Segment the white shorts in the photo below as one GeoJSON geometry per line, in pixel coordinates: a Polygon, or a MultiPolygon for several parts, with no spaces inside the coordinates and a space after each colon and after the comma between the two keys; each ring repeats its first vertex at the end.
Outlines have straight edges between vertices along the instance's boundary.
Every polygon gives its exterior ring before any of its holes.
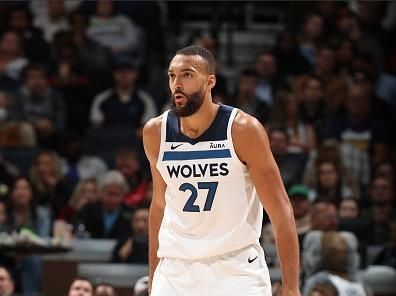
{"type": "Polygon", "coordinates": [[[242,296],[268,296],[272,295],[269,273],[265,260],[264,252],[260,245],[254,244],[238,250],[221,255],[202,259],[192,260],[187,260],[171,258],[162,258],[157,267],[154,275],[151,296],[242,296]]]}

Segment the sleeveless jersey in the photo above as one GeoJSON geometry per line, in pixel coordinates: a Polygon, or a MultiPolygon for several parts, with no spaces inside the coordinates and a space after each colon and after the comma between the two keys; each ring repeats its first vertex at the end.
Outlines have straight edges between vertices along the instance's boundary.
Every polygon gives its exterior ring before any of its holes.
{"type": "Polygon", "coordinates": [[[163,114],[161,130],[161,141],[158,161],[156,166],[167,185],[165,196],[165,206],[163,219],[159,233],[159,242],[158,257],[167,257],[185,259],[195,259],[215,256],[239,249],[258,241],[261,233],[263,209],[246,167],[238,158],[234,149],[231,133],[231,126],[238,109],[221,104],[212,125],[197,139],[191,139],[180,132],[178,117],[171,111],[167,111],[163,114]]]}

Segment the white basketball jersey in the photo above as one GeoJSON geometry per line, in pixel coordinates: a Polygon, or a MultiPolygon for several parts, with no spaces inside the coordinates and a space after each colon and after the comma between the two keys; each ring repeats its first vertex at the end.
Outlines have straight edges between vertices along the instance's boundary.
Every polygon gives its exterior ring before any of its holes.
{"type": "Polygon", "coordinates": [[[212,124],[199,138],[192,139],[181,133],[178,118],[172,111],[168,111],[163,114],[161,131],[161,142],[157,167],[167,185],[165,196],[166,205],[163,219],[159,233],[159,244],[158,257],[168,257],[186,259],[196,259],[219,255],[242,248],[258,241],[261,233],[263,209],[246,167],[238,158],[235,152],[231,135],[231,126],[238,110],[225,105],[220,105],[218,112],[212,124]]]}

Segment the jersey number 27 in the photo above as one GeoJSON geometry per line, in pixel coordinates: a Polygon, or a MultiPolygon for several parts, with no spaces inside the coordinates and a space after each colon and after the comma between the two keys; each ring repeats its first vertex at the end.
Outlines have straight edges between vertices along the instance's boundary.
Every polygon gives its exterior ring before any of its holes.
{"type": "Polygon", "coordinates": [[[197,182],[198,188],[198,189],[194,186],[193,184],[189,183],[183,183],[179,188],[179,190],[184,192],[188,190],[192,193],[191,194],[186,203],[183,209],[183,211],[188,212],[200,212],[200,208],[199,205],[196,205],[195,202],[198,196],[198,190],[199,188],[200,189],[204,189],[208,190],[205,203],[204,206],[203,211],[210,211],[212,207],[213,202],[218,185],[218,182],[197,182]]]}

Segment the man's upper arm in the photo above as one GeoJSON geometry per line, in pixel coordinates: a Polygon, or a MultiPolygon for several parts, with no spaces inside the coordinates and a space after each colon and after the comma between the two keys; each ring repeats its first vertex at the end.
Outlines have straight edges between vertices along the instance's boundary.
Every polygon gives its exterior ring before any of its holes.
{"type": "Polygon", "coordinates": [[[156,166],[158,158],[160,148],[161,130],[161,117],[157,117],[150,120],[146,123],[143,129],[143,140],[144,148],[146,155],[149,160],[153,183],[153,202],[157,203],[159,202],[162,207],[164,204],[164,196],[166,188],[166,184],[156,166]]]}
{"type": "Polygon", "coordinates": [[[274,159],[271,151],[267,134],[264,128],[259,121],[243,112],[239,112],[233,124],[232,130],[233,140],[236,152],[241,161],[246,164],[251,178],[254,184],[260,199],[271,220],[279,215],[289,214],[290,204],[280,175],[278,167],[274,159]]]}

